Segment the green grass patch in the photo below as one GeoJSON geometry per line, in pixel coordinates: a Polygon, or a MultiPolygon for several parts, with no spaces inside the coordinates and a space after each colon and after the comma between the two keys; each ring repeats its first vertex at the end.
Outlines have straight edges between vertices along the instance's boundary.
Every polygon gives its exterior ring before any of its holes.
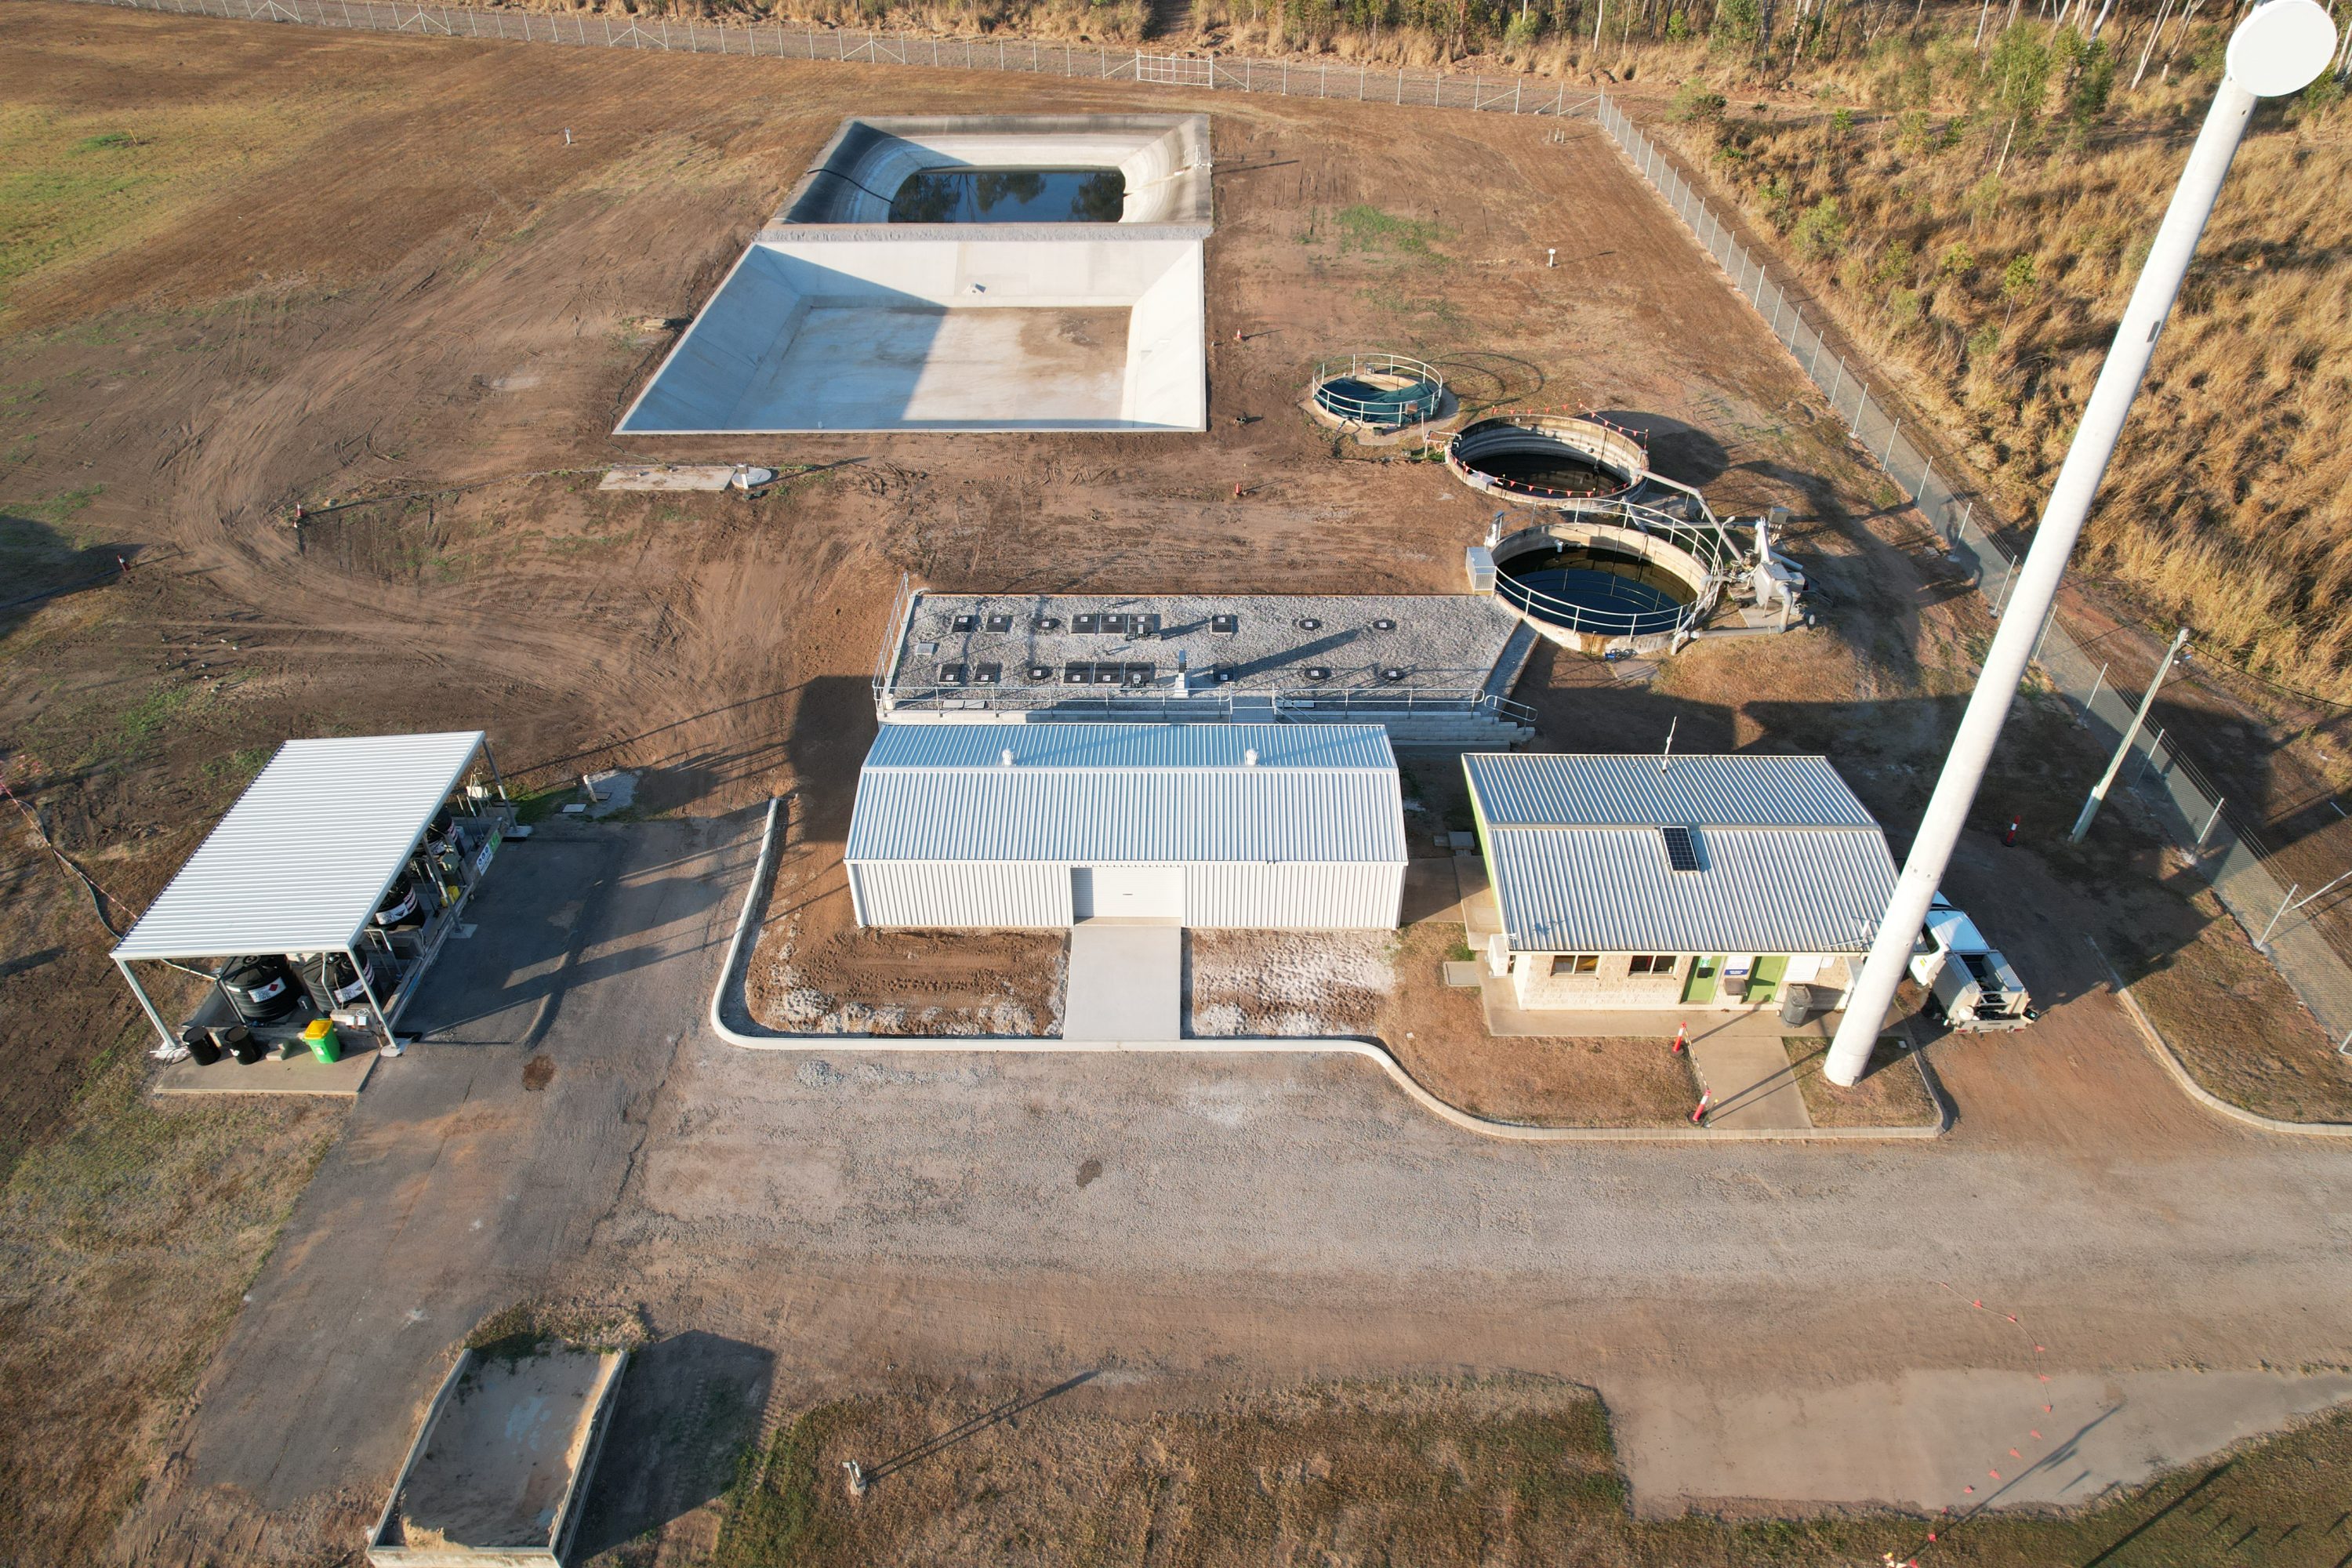
{"type": "Polygon", "coordinates": [[[0,104],[0,309],[26,280],[140,238],[224,179],[287,156],[302,140],[294,106],[278,100],[207,99],[86,114],[67,104],[0,104]]]}
{"type": "Polygon", "coordinates": [[[171,728],[176,717],[188,706],[192,689],[185,685],[154,689],[123,712],[117,722],[117,738],[121,750],[139,752],[171,728]]]}
{"type": "Polygon", "coordinates": [[[1337,216],[1340,253],[1391,255],[1423,261],[1440,261],[1444,259],[1432,247],[1451,237],[1451,231],[1433,220],[1420,220],[1388,212],[1369,205],[1359,204],[1341,210],[1337,216]]]}

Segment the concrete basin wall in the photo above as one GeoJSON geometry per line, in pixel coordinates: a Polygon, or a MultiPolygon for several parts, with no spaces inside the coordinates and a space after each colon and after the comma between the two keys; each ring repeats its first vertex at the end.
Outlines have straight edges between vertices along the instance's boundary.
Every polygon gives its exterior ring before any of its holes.
{"type": "Polygon", "coordinates": [[[868,244],[825,237],[753,244],[617,426],[621,435],[987,428],[1202,430],[1206,422],[1203,274],[1200,242],[1132,231],[1118,237],[1074,238],[1066,226],[1054,237],[1003,237],[986,229],[960,228],[959,236],[868,244]],[[1106,336],[1103,391],[1090,395],[1065,366],[1026,363],[1016,350],[973,363],[959,357],[982,336],[1004,342],[1023,310],[1123,312],[1125,343],[1106,336]],[[824,343],[799,342],[820,322],[831,335],[824,343]],[[979,312],[1005,329],[983,332],[979,312]]]}
{"type": "MultiPolygon", "coordinates": [[[[810,225],[887,225],[890,200],[911,174],[937,168],[1118,168],[1126,179],[1126,196],[1120,224],[1206,226],[1212,217],[1208,117],[1197,115],[994,116],[854,119],[845,122],[777,215],[773,226],[786,228],[810,225]]],[[[931,226],[900,225],[899,232],[931,226]]]]}

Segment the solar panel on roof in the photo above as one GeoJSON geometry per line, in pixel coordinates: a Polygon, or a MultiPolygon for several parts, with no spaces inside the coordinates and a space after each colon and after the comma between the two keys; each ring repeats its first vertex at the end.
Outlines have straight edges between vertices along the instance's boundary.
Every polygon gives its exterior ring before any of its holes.
{"type": "Polygon", "coordinates": [[[1658,830],[1664,846],[1670,869],[1678,872],[1695,872],[1701,868],[1692,831],[1689,827],[1681,826],[1661,826],[1658,830]]]}

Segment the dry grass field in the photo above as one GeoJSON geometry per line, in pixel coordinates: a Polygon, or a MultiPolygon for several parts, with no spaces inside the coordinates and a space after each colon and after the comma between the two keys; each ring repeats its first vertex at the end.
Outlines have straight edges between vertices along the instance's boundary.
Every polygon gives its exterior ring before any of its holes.
{"type": "Polygon", "coordinates": [[[1691,1516],[1660,1523],[1630,1520],[1605,1409],[1585,1390],[1535,1378],[1323,1384],[1218,1400],[1104,1368],[1050,1390],[919,1386],[796,1411],[747,1467],[726,1507],[713,1568],[814,1568],[887,1562],[1132,1563],[1154,1564],[1575,1563],[1586,1568],[1723,1568],[1916,1561],[1972,1568],[2048,1568],[2056,1563],[2180,1568],[2218,1563],[2333,1568],[2347,1546],[2340,1502],[2352,1482],[2352,1432],[2342,1415],[2067,1517],[1913,1520],[1870,1514],[1797,1521],[1691,1516]],[[863,1498],[849,1496],[842,1464],[855,1458],[874,1478],[863,1498]]]}
{"type": "MultiPolygon", "coordinates": [[[[901,573],[950,589],[1450,591],[1486,514],[1434,466],[1367,459],[1295,415],[1301,373],[1321,352],[1390,345],[1444,360],[1476,398],[1603,406],[1653,421],[1662,461],[1729,510],[1788,504],[1824,624],[1775,642],[1703,649],[1648,683],[1547,654],[1523,686],[1550,743],[1650,750],[1677,721],[1681,746],[1827,747],[1900,837],[1926,791],[1916,758],[1948,720],[1981,633],[1816,397],[1597,135],[1555,143],[1540,123],[1424,116],[1407,142],[1379,108],[1205,98],[1220,161],[1210,272],[1212,431],[1191,437],[908,436],[624,445],[609,428],[671,340],[642,320],[689,316],[844,114],[998,108],[1003,79],[383,38],[26,3],[0,68],[0,569],[40,601],[0,607],[0,738],[12,794],[124,921],[152,893],[288,735],[485,726],[510,778],[541,788],[608,763],[645,769],[641,810],[706,814],[797,793],[776,910],[835,897],[852,784],[874,721],[865,678],[901,573]],[[597,469],[645,459],[771,462],[798,476],[764,498],[600,494],[597,469]],[[1591,241],[1574,269],[1545,270],[1542,249],[1577,233],[1591,241]],[[293,509],[357,500],[357,505],[293,526],[293,509]]],[[[0,854],[0,1559],[65,1563],[100,1556],[121,1503],[163,1474],[191,1385],[341,1113],[331,1108],[157,1107],[141,1096],[143,1041],[89,898],[14,812],[0,854]]],[[[2135,961],[2235,934],[2149,878],[2157,856],[2125,825],[2101,853],[2060,865],[2052,900],[2135,961]]],[[[1988,816],[2084,772],[2053,721],[2005,771],[1988,816]]],[[[810,958],[843,1001],[889,968],[812,912],[810,958]]],[[[976,963],[938,1005],[1053,1010],[1051,987],[976,963]]],[[[1545,1116],[1570,1109],[1465,1053],[1457,1091],[1545,1116]]],[[[1125,108],[1119,91],[1023,81],[1035,109],[1125,108]]],[[[1370,994],[1349,1003],[1435,1053],[1444,1030],[1370,994]]],[[[2275,1034],[2312,1031],[2257,983],[2242,1004],[2275,1034]]]]}

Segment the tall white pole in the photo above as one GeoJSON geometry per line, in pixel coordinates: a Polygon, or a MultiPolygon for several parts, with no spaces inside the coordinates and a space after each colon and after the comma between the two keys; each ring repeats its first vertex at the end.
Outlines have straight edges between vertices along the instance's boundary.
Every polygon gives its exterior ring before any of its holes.
{"type": "Polygon", "coordinates": [[[2130,725],[2122,737],[2107,768],[2090,793],[2069,835],[2069,842],[2082,842],[2144,725],[2167,676],[2179,659],[2189,634],[2186,626],[2178,631],[2147,689],[2130,725]]]}
{"type": "Polygon", "coordinates": [[[2336,47],[2335,25],[2315,0],[2267,0],[2239,23],[2227,48],[2227,68],[2141,272],[2023,563],[1942,772],[1823,1066],[1832,1082],[1850,1087],[1864,1073],[2014,697],[2165,321],[2258,99],[2297,92],[2325,70],[2336,47]]]}

